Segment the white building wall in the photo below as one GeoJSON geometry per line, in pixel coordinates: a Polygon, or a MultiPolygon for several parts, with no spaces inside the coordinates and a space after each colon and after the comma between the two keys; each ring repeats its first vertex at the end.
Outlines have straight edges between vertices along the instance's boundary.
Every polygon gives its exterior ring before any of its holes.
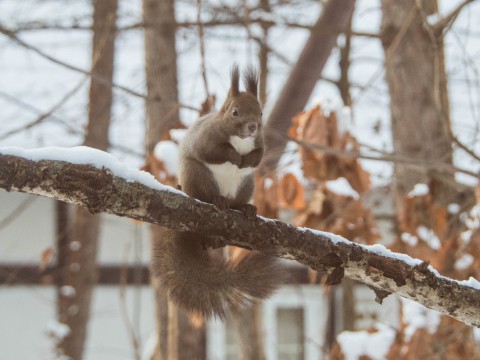
{"type": "MultiPolygon", "coordinates": [[[[16,286],[0,289],[0,359],[10,360],[43,359],[53,359],[53,341],[48,334],[48,326],[55,318],[55,287],[39,286],[16,286]]],[[[92,307],[92,314],[85,351],[85,360],[111,360],[134,359],[132,343],[128,335],[126,323],[122,317],[121,300],[118,286],[100,286],[95,289],[92,307]]],[[[134,288],[129,286],[126,290],[126,307],[128,311],[129,320],[138,333],[142,349],[151,335],[155,331],[154,308],[153,294],[149,287],[134,288]],[[139,318],[133,316],[138,308],[139,318]]]]}
{"type": "MultiPolygon", "coordinates": [[[[55,202],[49,198],[12,192],[8,193],[0,188],[0,262],[20,262],[35,263],[40,261],[42,251],[50,247],[55,249],[55,202]],[[13,220],[4,222],[9,217],[13,220]],[[14,217],[9,216],[15,212],[14,217]]],[[[149,225],[128,219],[102,213],[103,221],[100,234],[99,251],[98,256],[101,263],[125,263],[127,259],[131,261],[140,260],[146,264],[149,257],[148,229],[149,225]]]]}
{"type": "MultiPolygon", "coordinates": [[[[33,359],[52,359],[53,340],[48,335],[47,327],[55,318],[55,288],[51,286],[9,286],[4,284],[0,286],[0,359],[16,360],[33,359]]],[[[55,248],[55,202],[47,198],[0,190],[0,263],[39,263],[42,252],[49,248],[55,248]]],[[[94,292],[91,319],[85,353],[85,360],[134,359],[131,342],[128,336],[126,324],[122,314],[122,301],[119,286],[98,286],[94,292]]],[[[149,255],[148,236],[148,225],[123,218],[107,215],[102,215],[104,219],[102,227],[99,248],[99,261],[103,263],[147,263],[149,255]]],[[[130,321],[139,335],[142,345],[155,330],[153,293],[147,285],[139,288],[126,287],[125,305],[130,321]]]]}

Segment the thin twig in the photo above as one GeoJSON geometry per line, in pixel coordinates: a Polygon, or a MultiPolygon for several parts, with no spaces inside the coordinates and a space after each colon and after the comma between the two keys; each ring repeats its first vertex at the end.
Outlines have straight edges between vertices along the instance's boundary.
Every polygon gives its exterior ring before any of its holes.
{"type": "Polygon", "coordinates": [[[126,297],[127,271],[128,255],[130,247],[130,243],[125,246],[124,259],[125,266],[122,270],[120,276],[120,285],[119,289],[120,303],[120,313],[125,325],[133,349],[135,360],[139,360],[141,359],[139,342],[138,335],[133,327],[129,317],[126,302],[126,297]]]}
{"type": "MultiPolygon", "coordinates": [[[[436,162],[403,156],[391,153],[384,152],[380,150],[374,150],[382,154],[378,156],[369,155],[358,152],[341,150],[326,146],[315,144],[292,138],[287,136],[288,140],[292,141],[307,148],[323,152],[341,157],[344,157],[354,159],[360,159],[385,162],[402,163],[417,167],[423,171],[427,169],[454,174],[458,172],[477,178],[479,178],[480,174],[474,172],[469,170],[457,167],[447,163],[440,162],[436,162]]],[[[286,136],[286,135],[278,133],[276,136],[286,136]]],[[[269,156],[268,152],[265,156],[269,156]]]]}
{"type": "MultiPolygon", "coordinates": [[[[444,127],[451,141],[473,158],[480,161],[480,157],[471,149],[470,149],[465,145],[455,136],[451,127],[448,111],[443,108],[440,93],[440,86],[441,70],[440,65],[441,61],[440,56],[444,56],[439,52],[441,51],[438,47],[438,42],[441,41],[443,35],[436,31],[435,26],[437,26],[438,22],[433,26],[428,23],[428,20],[422,4],[420,0],[415,0],[416,5],[422,18],[423,24],[427,31],[431,40],[434,56],[434,74],[435,106],[441,118],[444,127]]],[[[473,0],[467,0],[460,4],[448,15],[442,19],[446,21],[445,26],[451,26],[463,7],[473,0]]]]}
{"type": "Polygon", "coordinates": [[[437,34],[441,33],[445,34],[452,26],[457,18],[462,9],[467,5],[473,2],[473,0],[465,0],[461,3],[454,9],[451,12],[440,19],[434,24],[433,23],[432,27],[437,34]]]}
{"type": "Polygon", "coordinates": [[[210,98],[210,93],[208,84],[208,80],[206,71],[205,48],[204,35],[204,31],[203,24],[201,20],[201,16],[202,4],[201,0],[196,0],[197,11],[196,16],[198,25],[197,28],[198,32],[199,42],[201,61],[201,71],[205,90],[207,99],[210,98]]]}
{"type": "Polygon", "coordinates": [[[117,84],[91,72],[67,63],[51,56],[47,54],[38,48],[32,45],[25,42],[16,36],[15,33],[7,29],[0,25],[0,33],[8,37],[14,41],[21,46],[54,63],[61,66],[73,71],[78,72],[93,78],[98,81],[102,83],[106,84],[119,89],[129,94],[143,99],[147,99],[147,96],[124,86],[117,84]]]}
{"type": "Polygon", "coordinates": [[[37,199],[37,197],[28,196],[25,200],[24,200],[8,215],[3,219],[0,222],[0,229],[1,229],[7,226],[16,219],[18,218],[21,213],[33,203],[33,201],[37,199]]]}
{"type": "Polygon", "coordinates": [[[81,89],[85,82],[86,82],[87,78],[84,78],[74,87],[68,92],[55,104],[47,111],[42,114],[35,120],[25,125],[20,126],[5,133],[0,135],[0,141],[15,134],[40,124],[47,119],[51,117],[53,113],[63,106],[67,101],[81,89]]]}
{"type": "Polygon", "coordinates": [[[296,142],[301,145],[311,149],[321,151],[330,154],[353,159],[360,159],[385,162],[401,163],[419,168],[423,171],[427,170],[425,169],[454,174],[458,172],[471,176],[477,179],[479,178],[480,174],[469,170],[457,167],[447,163],[439,162],[433,162],[429,160],[425,160],[398,155],[391,153],[385,153],[380,156],[375,156],[364,154],[357,152],[339,150],[331,147],[314,144],[290,138],[290,140],[296,142]]]}
{"type": "MultiPolygon", "coordinates": [[[[415,4],[412,4],[410,11],[407,16],[400,29],[388,47],[385,52],[385,63],[389,61],[392,56],[396,51],[400,43],[403,39],[406,33],[415,17],[417,10],[415,4]]],[[[352,100],[352,104],[356,103],[364,94],[368,88],[373,85],[379,77],[383,74],[384,70],[384,64],[382,64],[368,80],[364,87],[352,100]]]]}

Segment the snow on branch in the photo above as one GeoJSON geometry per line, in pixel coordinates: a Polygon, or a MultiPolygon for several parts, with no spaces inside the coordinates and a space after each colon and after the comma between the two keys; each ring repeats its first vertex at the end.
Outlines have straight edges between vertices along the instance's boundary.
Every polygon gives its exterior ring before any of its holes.
{"type": "Polygon", "coordinates": [[[217,211],[212,205],[198,201],[179,191],[156,182],[150,174],[128,168],[110,155],[100,151],[83,147],[69,149],[51,148],[32,150],[0,147],[0,187],[8,191],[17,191],[45,196],[85,207],[92,213],[103,212],[136,219],[183,231],[196,231],[210,234],[206,246],[217,247],[231,245],[262,251],[272,251],[281,257],[295,260],[313,269],[327,274],[327,283],[339,284],[344,276],[363,282],[374,290],[380,303],[387,296],[392,293],[408,298],[471,325],[480,326],[480,284],[473,278],[467,281],[457,281],[441,276],[426,262],[401,254],[391,252],[381,245],[366,246],[353,243],[333,234],[304,228],[298,228],[279,221],[258,217],[254,220],[248,220],[238,211],[217,211]]]}

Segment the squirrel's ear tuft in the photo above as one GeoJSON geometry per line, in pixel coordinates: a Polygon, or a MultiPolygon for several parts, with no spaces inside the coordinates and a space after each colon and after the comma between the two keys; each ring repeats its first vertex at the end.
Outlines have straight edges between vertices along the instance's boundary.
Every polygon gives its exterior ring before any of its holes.
{"type": "Polygon", "coordinates": [[[231,97],[235,97],[239,95],[239,68],[237,64],[236,63],[232,65],[231,72],[231,80],[230,95],[231,97]]]}
{"type": "Polygon", "coordinates": [[[258,76],[257,71],[252,67],[254,66],[248,66],[244,72],[243,75],[243,79],[244,85],[247,91],[256,97],[257,97],[258,81],[258,76]]]}

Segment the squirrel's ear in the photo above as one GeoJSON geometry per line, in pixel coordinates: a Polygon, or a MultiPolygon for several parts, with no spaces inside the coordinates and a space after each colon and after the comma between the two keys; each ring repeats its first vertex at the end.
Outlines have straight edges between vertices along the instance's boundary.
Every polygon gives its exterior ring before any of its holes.
{"type": "Polygon", "coordinates": [[[244,71],[243,75],[243,79],[244,85],[247,91],[256,97],[257,97],[258,81],[258,75],[256,71],[252,66],[248,66],[246,70],[244,71]]]}
{"type": "Polygon", "coordinates": [[[232,66],[231,73],[231,81],[230,94],[228,94],[232,97],[235,97],[239,95],[239,69],[237,64],[235,64],[232,66]]]}

